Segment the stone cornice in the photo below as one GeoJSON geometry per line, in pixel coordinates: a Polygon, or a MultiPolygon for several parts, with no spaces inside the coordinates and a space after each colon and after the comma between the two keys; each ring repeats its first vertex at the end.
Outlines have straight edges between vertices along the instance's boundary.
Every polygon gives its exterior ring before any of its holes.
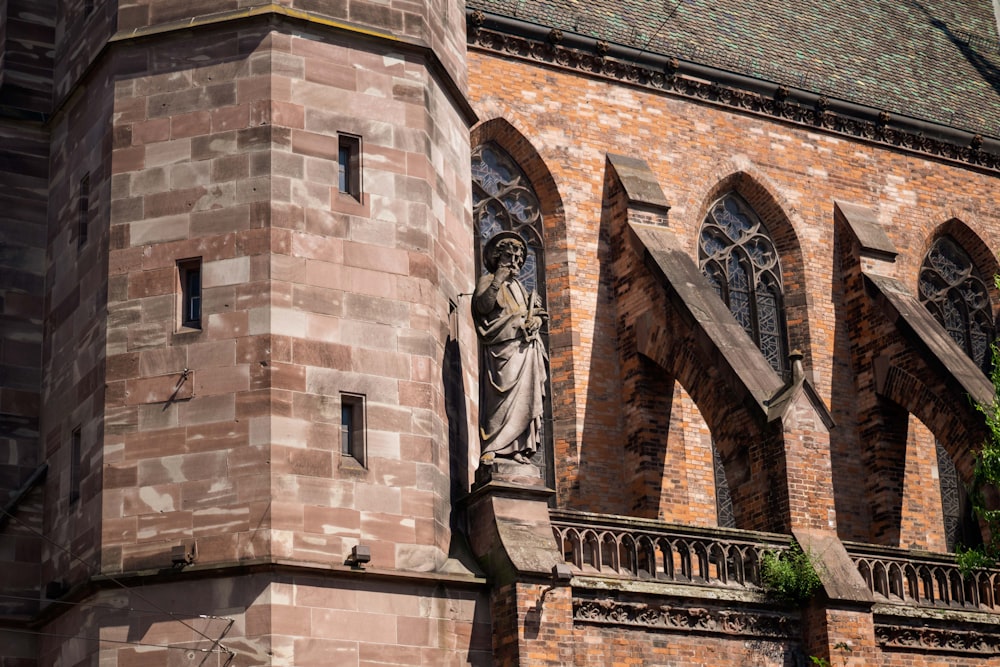
{"type": "MultiPolygon", "coordinates": [[[[167,22],[130,30],[121,30],[110,36],[67,92],[55,101],[52,113],[30,117],[50,125],[65,111],[70,100],[83,89],[113,50],[136,46],[142,49],[150,40],[186,36],[192,32],[245,26],[263,22],[277,28],[285,26],[354,36],[358,39],[391,44],[394,49],[419,56],[424,59],[431,74],[445,91],[466,124],[469,128],[479,120],[462,86],[455,79],[430,45],[420,40],[396,36],[391,33],[328,18],[319,13],[293,9],[274,3],[243,9],[226,10],[186,20],[167,22]]],[[[0,117],[12,117],[13,112],[0,105],[0,117]]]]}
{"type": "Polygon", "coordinates": [[[703,66],[611,44],[603,40],[588,38],[492,15],[471,8],[467,10],[469,47],[534,62],[743,112],[764,116],[783,122],[853,138],[878,145],[957,163],[993,173],[1000,171],[1000,141],[954,128],[914,119],[895,116],[887,112],[703,66]]]}
{"type": "Polygon", "coordinates": [[[744,609],[701,606],[694,607],[678,604],[656,602],[652,603],[625,602],[609,599],[590,599],[573,596],[573,617],[575,622],[582,623],[638,627],[655,630],[689,632],[790,640],[799,639],[799,622],[796,614],[765,612],[759,609],[744,609]]]}
{"type": "Polygon", "coordinates": [[[887,648],[925,652],[950,652],[995,655],[1000,652],[1000,633],[993,625],[972,629],[967,629],[903,625],[875,621],[875,638],[880,645],[887,648]]]}

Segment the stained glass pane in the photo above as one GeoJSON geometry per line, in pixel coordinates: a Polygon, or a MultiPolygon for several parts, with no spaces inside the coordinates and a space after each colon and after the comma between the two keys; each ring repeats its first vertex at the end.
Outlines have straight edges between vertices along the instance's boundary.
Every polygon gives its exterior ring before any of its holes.
{"type": "Polygon", "coordinates": [[[963,350],[968,350],[967,342],[965,332],[965,326],[966,318],[961,307],[963,304],[955,293],[949,293],[948,298],[940,304],[943,312],[944,320],[943,324],[951,337],[963,350]]]}
{"type": "Polygon", "coordinates": [[[745,202],[733,192],[718,201],[711,209],[703,224],[699,237],[699,260],[702,271],[743,328],[759,347],[774,369],[780,373],[787,372],[785,327],[778,253],[765,227],[745,202]]]}
{"type": "Polygon", "coordinates": [[[976,320],[970,322],[969,338],[971,359],[981,368],[988,369],[991,361],[990,354],[990,346],[993,341],[993,327],[989,321],[980,313],[976,320]]]}
{"type": "Polygon", "coordinates": [[[949,455],[940,442],[935,441],[936,449],[943,517],[946,542],[949,551],[953,551],[958,540],[961,522],[960,501],[959,496],[961,487],[960,487],[956,469],[949,455]]]}
{"type": "Polygon", "coordinates": [[[730,310],[738,321],[753,339],[754,336],[750,306],[750,294],[749,279],[745,267],[735,254],[730,256],[730,260],[728,263],[729,285],[730,310]]]}
{"type": "Polygon", "coordinates": [[[712,261],[707,264],[703,269],[705,274],[716,293],[724,302],[728,302],[728,295],[727,291],[723,289],[723,285],[725,278],[723,270],[716,262],[712,261]]]}
{"type": "Polygon", "coordinates": [[[918,286],[921,302],[946,330],[950,336],[982,370],[987,371],[991,362],[990,347],[995,337],[991,306],[987,287],[973,264],[970,256],[950,237],[944,236],[937,239],[928,253],[922,266],[918,286]]]}
{"type": "Polygon", "coordinates": [[[756,224],[743,210],[735,198],[730,196],[721,200],[713,208],[711,214],[717,225],[723,229],[731,241],[738,243],[744,239],[747,233],[755,228],[756,224]]]}
{"type": "Polygon", "coordinates": [[[757,304],[759,339],[759,346],[766,359],[776,371],[781,372],[784,366],[786,355],[783,345],[779,308],[780,294],[773,280],[764,279],[757,285],[757,304]]]}
{"type": "Polygon", "coordinates": [[[717,515],[717,526],[725,528],[736,528],[734,508],[728,483],[725,474],[724,466],[713,440],[712,449],[716,493],[717,515]]]}

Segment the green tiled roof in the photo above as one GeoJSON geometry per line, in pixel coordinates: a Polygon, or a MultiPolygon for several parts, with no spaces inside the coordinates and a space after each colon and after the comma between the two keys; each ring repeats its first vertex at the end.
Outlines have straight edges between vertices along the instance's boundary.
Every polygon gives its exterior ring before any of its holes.
{"type": "Polygon", "coordinates": [[[1000,43],[992,0],[664,0],[468,0],[468,7],[489,12],[727,70],[904,115],[1000,138],[1000,43]]]}

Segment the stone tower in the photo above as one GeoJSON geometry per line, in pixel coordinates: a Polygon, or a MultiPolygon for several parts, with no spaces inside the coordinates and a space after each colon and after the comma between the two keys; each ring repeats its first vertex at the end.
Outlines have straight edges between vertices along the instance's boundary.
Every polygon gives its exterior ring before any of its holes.
{"type": "Polygon", "coordinates": [[[474,383],[471,330],[456,304],[473,280],[472,238],[467,222],[470,176],[463,2],[285,0],[272,3],[194,0],[62,0],[41,18],[20,0],[9,0],[0,9],[38,25],[56,55],[33,89],[3,120],[10,136],[28,137],[3,150],[28,152],[18,197],[29,218],[2,217],[4,236],[27,246],[24,289],[9,290],[4,308],[30,335],[4,338],[6,368],[27,366],[20,410],[3,403],[6,432],[23,421],[3,488],[18,491],[9,527],[36,557],[19,563],[42,602],[22,601],[5,610],[33,624],[0,632],[26,664],[383,664],[447,664],[489,648],[489,631],[474,633],[479,579],[451,558],[451,466],[467,478],[467,462],[449,457],[449,437],[465,438],[475,411],[464,397],[474,383]]]}

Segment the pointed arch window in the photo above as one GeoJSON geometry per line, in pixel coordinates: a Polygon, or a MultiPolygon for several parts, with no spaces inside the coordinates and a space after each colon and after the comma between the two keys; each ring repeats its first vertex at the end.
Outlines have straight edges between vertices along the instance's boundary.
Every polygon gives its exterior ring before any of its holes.
{"type": "Polygon", "coordinates": [[[995,336],[988,288],[968,254],[954,239],[948,236],[941,236],[934,243],[924,259],[919,278],[919,292],[921,302],[947,331],[951,337],[984,372],[988,372],[991,365],[990,347],[995,336]]]}
{"type": "Polygon", "coordinates": [[[774,369],[784,376],[788,371],[787,344],[780,263],[775,246],[764,224],[745,201],[735,193],[729,193],[717,201],[711,208],[703,223],[699,238],[699,262],[702,270],[716,291],[774,369]]]}

